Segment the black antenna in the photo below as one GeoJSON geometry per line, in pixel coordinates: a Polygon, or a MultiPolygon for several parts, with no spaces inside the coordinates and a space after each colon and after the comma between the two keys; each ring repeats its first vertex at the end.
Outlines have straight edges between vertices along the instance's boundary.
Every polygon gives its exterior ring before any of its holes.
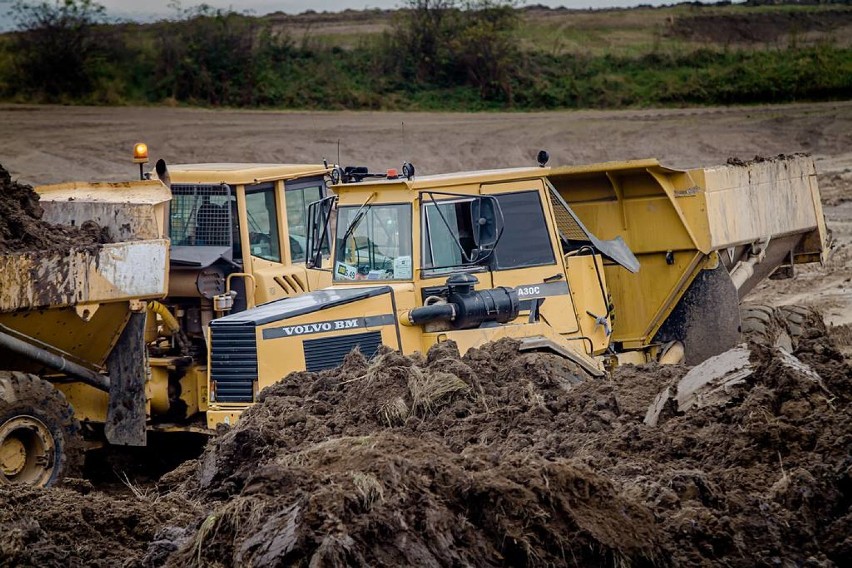
{"type": "Polygon", "coordinates": [[[340,140],[338,137],[337,144],[337,164],[338,166],[341,165],[340,150],[340,140]]]}
{"type": "Polygon", "coordinates": [[[406,143],[405,134],[404,121],[401,121],[402,148],[404,159],[406,162],[408,158],[407,153],[407,147],[406,143]]]}

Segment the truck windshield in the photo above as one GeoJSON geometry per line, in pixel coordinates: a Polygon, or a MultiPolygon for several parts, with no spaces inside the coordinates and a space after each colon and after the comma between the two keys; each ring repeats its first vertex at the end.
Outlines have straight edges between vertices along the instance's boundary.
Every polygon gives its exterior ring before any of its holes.
{"type": "Polygon", "coordinates": [[[337,244],[335,254],[334,281],[411,279],[412,275],[411,238],[411,204],[381,204],[361,206],[343,206],[338,210],[337,233],[337,244]]]}

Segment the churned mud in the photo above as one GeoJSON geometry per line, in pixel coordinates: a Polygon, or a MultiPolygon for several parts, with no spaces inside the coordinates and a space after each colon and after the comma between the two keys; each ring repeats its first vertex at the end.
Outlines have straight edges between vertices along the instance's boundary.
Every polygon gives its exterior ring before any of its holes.
{"type": "Polygon", "coordinates": [[[0,254],[12,252],[53,251],[63,251],[78,247],[84,247],[112,242],[108,231],[92,221],[86,221],[79,227],[51,224],[42,220],[43,211],[39,203],[39,196],[31,186],[13,181],[8,171],[0,164],[0,254]]]}
{"type": "Polygon", "coordinates": [[[296,373],[268,389],[232,429],[223,428],[201,456],[162,477],[157,484],[112,496],[96,491],[85,481],[71,481],[69,489],[0,489],[0,563],[41,565],[212,566],[321,565],[330,566],[467,565],[687,566],[840,565],[852,554],[852,387],[852,371],[823,327],[802,330],[795,351],[801,369],[773,345],[751,343],[753,374],[730,391],[723,403],[683,412],[665,407],[655,427],[643,423],[649,405],[664,387],[676,388],[686,366],[623,366],[610,379],[578,381],[578,369],[551,354],[520,354],[509,339],[460,355],[452,343],[437,345],[425,358],[384,351],[370,362],[353,352],[341,368],[319,373],[296,373]]]}

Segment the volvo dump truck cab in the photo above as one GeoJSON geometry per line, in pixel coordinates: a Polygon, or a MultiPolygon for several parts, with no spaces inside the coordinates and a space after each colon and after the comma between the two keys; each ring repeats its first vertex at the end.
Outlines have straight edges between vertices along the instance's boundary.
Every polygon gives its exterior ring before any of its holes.
{"type": "Polygon", "coordinates": [[[734,345],[739,336],[739,299],[754,284],[781,266],[821,260],[826,250],[823,219],[812,160],[802,156],[750,164],[681,171],[647,160],[555,168],[539,167],[369,181],[334,185],[334,196],[311,206],[308,259],[330,240],[333,244],[332,287],[211,321],[210,378],[212,400],[208,423],[234,421],[262,388],[296,371],[336,367],[355,346],[369,357],[383,344],[406,353],[423,352],[437,342],[454,340],[462,351],[505,337],[518,339],[521,350],[550,350],[575,362],[579,373],[599,377],[615,364],[659,360],[695,364],[734,345]],[[336,205],[337,227],[323,222],[336,205]]]}

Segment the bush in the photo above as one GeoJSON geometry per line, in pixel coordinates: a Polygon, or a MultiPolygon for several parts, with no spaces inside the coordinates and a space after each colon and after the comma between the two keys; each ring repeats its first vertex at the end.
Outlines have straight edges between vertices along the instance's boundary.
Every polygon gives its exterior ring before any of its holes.
{"type": "Polygon", "coordinates": [[[501,0],[408,0],[406,8],[400,12],[382,48],[391,64],[390,69],[410,81],[448,87],[467,85],[477,89],[482,99],[512,101],[512,82],[520,73],[522,57],[515,37],[519,22],[519,16],[512,2],[501,0]]]}
{"type": "Polygon", "coordinates": [[[97,81],[98,63],[107,48],[104,37],[96,33],[96,25],[106,20],[104,6],[90,0],[59,0],[34,3],[18,0],[12,5],[11,14],[17,25],[19,32],[11,39],[12,64],[16,70],[18,89],[31,92],[35,98],[43,98],[49,101],[59,101],[67,98],[77,99],[91,93],[97,81]]]}

